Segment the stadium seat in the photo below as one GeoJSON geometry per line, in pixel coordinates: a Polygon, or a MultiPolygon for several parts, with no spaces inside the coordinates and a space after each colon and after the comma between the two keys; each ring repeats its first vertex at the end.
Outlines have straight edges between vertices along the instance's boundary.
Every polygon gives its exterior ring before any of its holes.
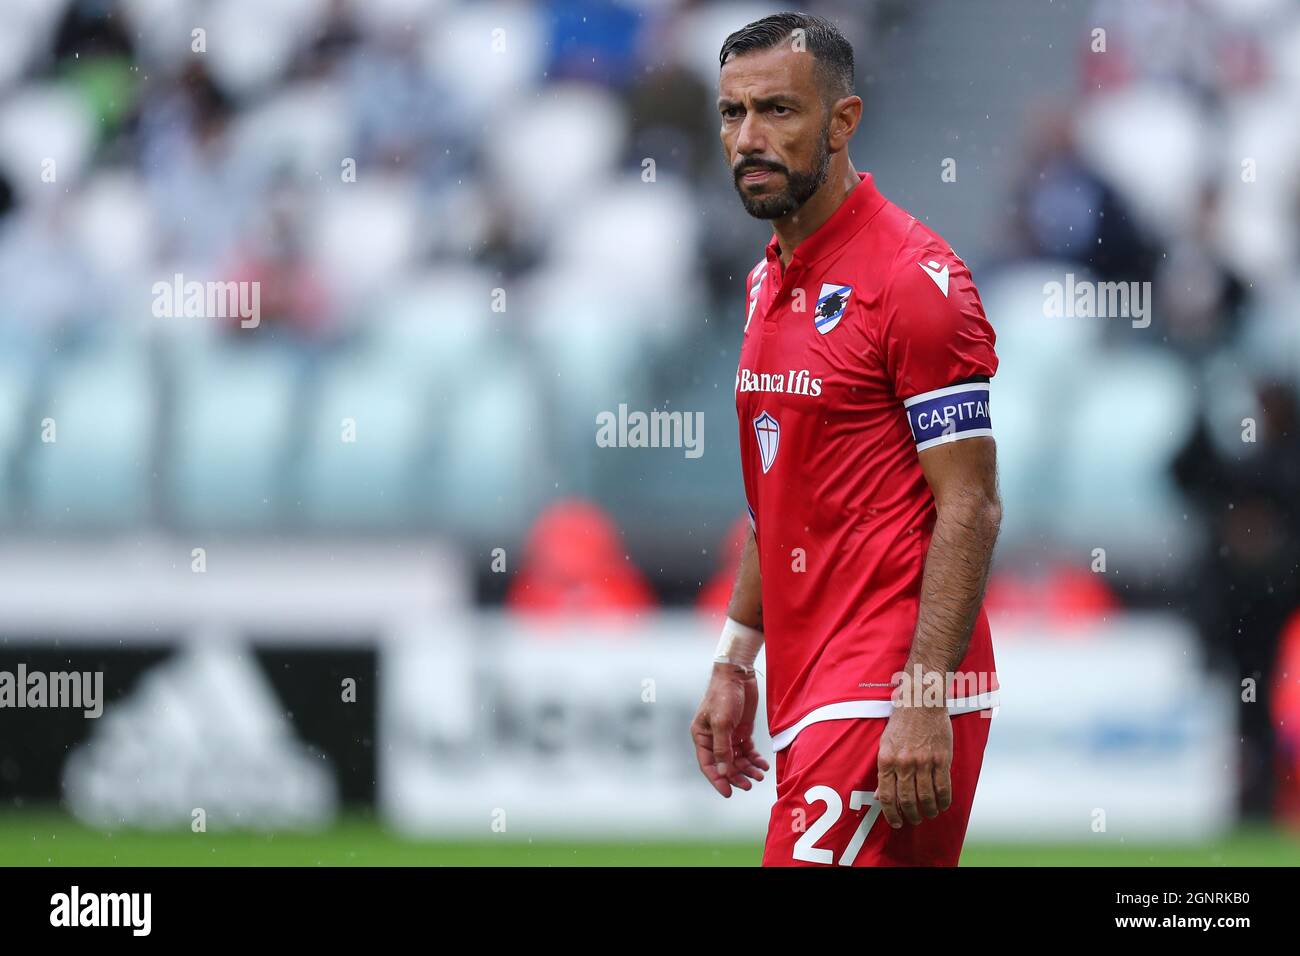
{"type": "Polygon", "coordinates": [[[269,86],[283,74],[294,59],[294,54],[324,12],[326,0],[227,0],[214,6],[204,19],[208,36],[207,57],[213,77],[226,91],[236,96],[251,96],[269,86]]]}
{"type": "Polygon", "coordinates": [[[634,401],[644,393],[649,335],[618,305],[620,285],[612,281],[612,276],[592,276],[584,272],[548,271],[522,292],[531,322],[528,331],[528,347],[553,410],[550,428],[564,459],[587,474],[581,463],[594,453],[595,416],[602,411],[615,411],[619,402],[634,401]]]}
{"type": "Polygon", "coordinates": [[[200,0],[117,0],[124,20],[140,53],[154,61],[176,69],[190,55],[191,31],[199,22],[200,0]]]}
{"type": "Polygon", "coordinates": [[[683,10],[683,16],[677,30],[677,45],[682,62],[698,75],[701,81],[712,87],[718,80],[718,56],[723,40],[741,24],[750,23],[773,12],[763,4],[739,0],[725,0],[721,2],[694,5],[683,10]]]}
{"type": "Polygon", "coordinates": [[[1173,457],[1185,444],[1195,423],[1196,395],[1191,378],[1179,360],[1158,352],[1130,352],[1102,355],[1087,369],[1086,386],[1073,395],[1073,408],[1062,408],[1053,428],[1062,491],[1058,503],[1061,529],[1069,540],[1088,547],[1123,546],[1127,557],[1156,561],[1172,551],[1186,553],[1180,543],[1188,529],[1181,500],[1169,472],[1173,457]]]}
{"type": "Polygon", "coordinates": [[[376,305],[374,321],[368,325],[362,347],[374,360],[387,363],[393,375],[409,377],[414,387],[424,385],[450,391],[488,357],[494,338],[498,344],[506,339],[511,330],[521,325],[519,315],[526,308],[513,289],[507,292],[504,312],[492,312],[494,290],[501,286],[501,280],[482,270],[455,264],[416,273],[376,305]]]}
{"type": "Polygon", "coordinates": [[[294,356],[269,346],[219,344],[187,354],[173,371],[174,390],[170,407],[169,454],[167,482],[171,515],[182,525],[203,528],[256,529],[274,525],[282,513],[281,473],[287,454],[299,368],[294,356]]]}
{"type": "Polygon", "coordinates": [[[524,363],[503,357],[484,369],[436,419],[421,424],[430,431],[436,464],[426,486],[420,492],[439,530],[452,530],[480,540],[486,536],[506,536],[524,524],[537,499],[549,486],[546,479],[554,460],[546,441],[545,425],[537,399],[537,385],[524,363]]]}
{"type": "Polygon", "coordinates": [[[1107,180],[1112,182],[1148,227],[1166,234],[1184,233],[1192,224],[1204,176],[1211,171],[1206,167],[1208,126],[1193,95],[1172,84],[1162,85],[1140,85],[1118,92],[1095,96],[1086,101],[1075,123],[1080,151],[1107,180]]]}
{"type": "Polygon", "coordinates": [[[1054,423],[1069,415],[1099,341],[1105,320],[1045,316],[1045,284],[1062,281],[1067,272],[1075,271],[1080,279],[1089,278],[1077,266],[1065,263],[1031,262],[998,272],[980,290],[986,314],[995,329],[999,368],[992,385],[991,400],[1004,505],[1003,539],[1009,547],[1038,540],[1057,513],[1060,491],[1054,423]]]}
{"type": "Polygon", "coordinates": [[[1224,103],[1223,151],[1231,160],[1223,163],[1217,171],[1219,209],[1211,225],[1215,249],[1239,275],[1255,281],[1265,290],[1274,283],[1279,275],[1291,275],[1291,265],[1300,253],[1300,234],[1292,208],[1294,187],[1300,174],[1300,132],[1294,123],[1279,123],[1276,118],[1294,111],[1295,93],[1278,88],[1224,103]],[[1254,178],[1244,182],[1248,161],[1253,163],[1254,178]]]}
{"type": "Polygon", "coordinates": [[[42,0],[7,0],[5,7],[5,28],[0,33],[0,93],[21,76],[24,70],[34,62],[61,11],[60,4],[42,0]]]}
{"type": "Polygon", "coordinates": [[[309,435],[300,472],[299,499],[309,525],[337,529],[398,529],[410,516],[414,456],[429,419],[416,392],[407,381],[395,375],[386,363],[346,358],[329,366],[318,379],[302,426],[309,435]]]}
{"type": "MultiPolygon", "coordinates": [[[[486,127],[487,138],[483,146],[490,179],[500,191],[513,223],[527,235],[547,241],[549,231],[571,219],[575,207],[594,202],[596,190],[618,163],[626,134],[626,121],[613,95],[601,89],[575,84],[563,84],[545,88],[538,94],[513,102],[506,114],[486,127]],[[522,174],[521,165],[537,164],[539,173],[544,170],[544,189],[536,177],[522,174]]],[[[618,242],[628,238],[626,227],[618,242]]]]}
{"type": "Polygon", "coordinates": [[[348,303],[397,284],[416,247],[417,211],[420,206],[409,179],[373,176],[328,193],[314,208],[314,221],[307,224],[310,253],[321,276],[327,278],[348,303]]]}
{"type": "MultiPolygon", "coordinates": [[[[111,280],[149,276],[155,271],[155,239],[157,231],[148,197],[139,179],[125,173],[112,171],[97,174],[87,182],[80,201],[73,211],[73,229],[78,248],[100,275],[111,280]]],[[[152,282],[140,281],[146,288],[152,282]]]]}
{"type": "Polygon", "coordinates": [[[35,367],[0,347],[0,522],[9,523],[15,519],[17,508],[15,473],[14,467],[17,450],[24,444],[37,440],[29,426],[28,404],[30,391],[35,377],[35,367]]]}
{"type": "MultiPolygon", "coordinates": [[[[349,156],[347,115],[339,92],[324,86],[303,83],[288,88],[240,116],[231,130],[232,161],[243,169],[261,170],[267,175],[289,168],[304,182],[340,189],[345,188],[341,178],[343,156],[349,156]]],[[[354,188],[358,183],[347,183],[346,188],[354,188]]]]}
{"type": "Polygon", "coordinates": [[[981,285],[980,292],[986,315],[995,330],[1000,367],[995,380],[1001,383],[1014,378],[1021,384],[1035,388],[1063,388],[1082,372],[1080,360],[1099,346],[1106,320],[1093,318],[1050,317],[1046,314],[1047,298],[1045,287],[1050,283],[1063,283],[1067,274],[1074,273],[1077,282],[1094,278],[1084,269],[1074,263],[1035,261],[997,272],[981,285]]]}
{"type": "Polygon", "coordinates": [[[95,128],[85,103],[70,89],[53,85],[29,85],[19,89],[0,105],[0,167],[15,191],[28,201],[52,200],[78,181],[95,145],[95,128]],[[54,182],[43,180],[44,164],[53,159],[54,182]]]}
{"type": "Polygon", "coordinates": [[[618,326],[634,320],[666,334],[691,321],[696,313],[691,309],[700,218],[689,192],[680,181],[664,176],[649,184],[634,175],[621,177],[600,188],[590,188],[559,223],[553,238],[553,261],[559,268],[585,272],[586,277],[569,298],[585,297],[592,284],[617,284],[618,298],[601,300],[608,323],[618,326]],[[672,290],[676,307],[666,311],[660,299],[641,290],[672,290]]]}
{"type": "MultiPolygon", "coordinates": [[[[537,86],[541,81],[546,59],[545,43],[547,34],[543,11],[537,7],[490,0],[473,4],[454,4],[429,19],[420,51],[426,67],[440,84],[449,90],[450,98],[477,116],[497,115],[498,110],[526,98],[531,106],[536,106],[537,86]],[[493,48],[494,39],[501,43],[499,51],[493,48]]],[[[552,144],[548,144],[539,152],[517,151],[514,162],[523,158],[547,155],[552,144]]],[[[487,123],[487,131],[512,132],[509,122],[487,123]]],[[[547,172],[554,171],[548,159],[547,172]]]]}
{"type": "Polygon", "coordinates": [[[990,395],[993,428],[997,447],[999,482],[1004,509],[1001,537],[1005,547],[1013,549],[1023,544],[1031,544],[1041,536],[1045,522],[1050,522],[1060,491],[1054,462],[1059,451],[1052,440],[1048,424],[1051,418],[1041,403],[1050,399],[1024,384],[1024,376],[999,374],[995,379],[990,395]]]}
{"type": "Polygon", "coordinates": [[[49,394],[37,404],[38,422],[27,426],[43,428],[44,418],[53,419],[55,441],[28,443],[31,451],[26,461],[31,519],[34,524],[56,527],[122,528],[135,526],[151,517],[155,399],[153,377],[141,341],[122,336],[54,366],[49,394]]]}

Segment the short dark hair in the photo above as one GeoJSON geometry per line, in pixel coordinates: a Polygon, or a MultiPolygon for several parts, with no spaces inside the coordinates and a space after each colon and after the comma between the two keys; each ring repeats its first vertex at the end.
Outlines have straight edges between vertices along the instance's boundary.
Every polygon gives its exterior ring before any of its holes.
{"type": "Polygon", "coordinates": [[[828,102],[853,93],[854,81],[854,58],[852,46],[836,26],[824,17],[803,13],[787,12],[772,15],[753,22],[734,32],[725,40],[719,55],[720,68],[733,56],[772,48],[790,38],[795,30],[802,30],[805,50],[813,55],[823,96],[828,102]]]}

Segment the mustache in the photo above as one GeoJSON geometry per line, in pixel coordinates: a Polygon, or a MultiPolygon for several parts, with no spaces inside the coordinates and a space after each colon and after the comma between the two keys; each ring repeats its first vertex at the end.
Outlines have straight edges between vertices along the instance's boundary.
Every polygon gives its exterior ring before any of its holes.
{"type": "Polygon", "coordinates": [[[768,170],[788,175],[788,169],[779,163],[758,159],[750,158],[742,161],[733,167],[733,176],[737,180],[747,172],[753,170],[768,170]]]}

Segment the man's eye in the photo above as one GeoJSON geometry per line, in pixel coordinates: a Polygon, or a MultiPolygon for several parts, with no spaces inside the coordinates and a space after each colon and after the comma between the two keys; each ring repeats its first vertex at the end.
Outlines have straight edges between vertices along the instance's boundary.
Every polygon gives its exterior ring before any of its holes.
{"type": "Polygon", "coordinates": [[[789,108],[782,105],[774,105],[771,109],[772,112],[777,115],[783,115],[789,112],[789,108]]]}
{"type": "Polygon", "coordinates": [[[722,116],[727,119],[731,119],[737,117],[739,114],[739,108],[735,107],[727,107],[722,110],[722,116]]]}

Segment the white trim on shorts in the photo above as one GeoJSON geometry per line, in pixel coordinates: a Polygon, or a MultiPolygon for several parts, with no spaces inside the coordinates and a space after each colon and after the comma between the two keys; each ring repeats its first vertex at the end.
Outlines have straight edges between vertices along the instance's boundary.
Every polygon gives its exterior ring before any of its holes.
{"type": "MultiPolygon", "coordinates": [[[[816,708],[794,724],[772,737],[774,751],[779,751],[789,746],[800,731],[814,723],[832,720],[863,718],[887,718],[892,714],[893,706],[892,701],[886,700],[856,700],[839,702],[816,708]]],[[[992,690],[972,696],[950,700],[947,706],[950,716],[997,708],[999,701],[999,690],[992,690]]]]}

